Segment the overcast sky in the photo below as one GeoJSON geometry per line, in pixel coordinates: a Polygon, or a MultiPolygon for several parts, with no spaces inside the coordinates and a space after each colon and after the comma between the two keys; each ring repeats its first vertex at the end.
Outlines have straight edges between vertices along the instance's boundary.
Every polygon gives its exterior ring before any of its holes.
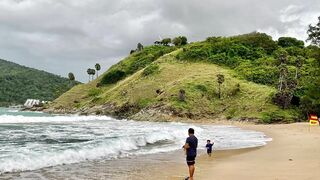
{"type": "Polygon", "coordinates": [[[147,45],[162,37],[174,37],[180,35],[186,35],[189,41],[196,41],[203,40],[209,36],[227,36],[256,31],[265,32],[272,35],[275,40],[280,36],[293,36],[302,40],[306,40],[306,31],[308,24],[315,23],[320,15],[320,0],[222,0],[0,0],[0,58],[5,59],[24,65],[40,69],[67,77],[68,72],[74,72],[76,79],[83,82],[87,81],[86,68],[93,67],[96,62],[101,64],[103,71],[129,54],[130,50],[135,48],[138,42],[147,45]]]}

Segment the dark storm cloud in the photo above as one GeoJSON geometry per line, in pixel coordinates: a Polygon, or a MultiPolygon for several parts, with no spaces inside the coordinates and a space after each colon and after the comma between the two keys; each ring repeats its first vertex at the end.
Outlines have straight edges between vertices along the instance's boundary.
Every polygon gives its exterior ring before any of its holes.
{"type": "Polygon", "coordinates": [[[127,55],[130,50],[134,48],[138,42],[149,44],[162,37],[173,37],[179,35],[186,35],[191,41],[202,40],[209,36],[225,36],[251,32],[256,30],[267,32],[275,38],[285,35],[294,36],[301,39],[307,38],[305,32],[308,24],[317,21],[316,17],[320,15],[320,0],[271,0],[267,1],[255,0],[226,0],[222,1],[214,0],[181,0],[177,1],[171,0],[121,0],[115,1],[95,0],[0,0],[0,57],[33,67],[42,69],[65,76],[70,71],[74,72],[79,80],[86,81],[86,68],[93,67],[96,62],[102,63],[103,71],[127,55]]]}

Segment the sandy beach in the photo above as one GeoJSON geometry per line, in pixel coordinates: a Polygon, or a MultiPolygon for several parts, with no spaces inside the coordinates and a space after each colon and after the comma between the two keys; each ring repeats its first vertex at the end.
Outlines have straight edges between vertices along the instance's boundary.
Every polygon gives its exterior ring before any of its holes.
{"type": "MultiPolygon", "coordinates": [[[[301,180],[313,180],[320,179],[320,126],[311,127],[306,123],[297,123],[293,124],[265,125],[233,124],[245,129],[250,129],[264,132],[268,136],[273,138],[273,141],[268,143],[266,146],[259,148],[225,151],[219,151],[214,153],[213,157],[210,158],[205,155],[201,155],[198,159],[197,162],[195,179],[207,180],[212,179],[230,180],[241,179],[246,180],[250,179],[255,180],[259,179],[278,180],[294,179],[301,180]]],[[[180,168],[180,167],[176,169],[177,174],[187,174],[186,167],[180,168]]],[[[179,175],[173,175],[167,179],[179,179],[179,175]]]]}
{"type": "MultiPolygon", "coordinates": [[[[195,179],[202,180],[286,180],[315,180],[320,179],[320,126],[309,127],[308,123],[283,124],[277,125],[254,125],[237,123],[231,124],[245,129],[260,131],[273,138],[273,141],[269,142],[266,146],[255,148],[237,150],[215,151],[210,159],[204,152],[197,158],[196,167],[195,179]]],[[[183,163],[175,163],[165,164],[149,169],[146,175],[147,179],[183,179],[187,174],[187,166],[183,163]]],[[[128,179],[143,179],[138,173],[137,176],[128,179]]]]}

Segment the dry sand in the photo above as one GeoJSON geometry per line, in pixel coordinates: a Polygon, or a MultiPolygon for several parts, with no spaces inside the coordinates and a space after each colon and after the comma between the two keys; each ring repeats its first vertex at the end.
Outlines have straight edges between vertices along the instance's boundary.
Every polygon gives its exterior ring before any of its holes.
{"type": "MultiPolygon", "coordinates": [[[[272,180],[320,180],[320,127],[317,126],[311,127],[306,123],[296,123],[295,124],[265,125],[232,124],[242,128],[255,130],[263,132],[268,136],[274,139],[273,141],[268,143],[266,146],[258,148],[226,151],[216,151],[211,159],[205,155],[201,155],[197,160],[196,166],[196,170],[194,179],[201,180],[265,180],[263,179],[272,180]]],[[[160,173],[160,170],[154,174],[156,179],[183,179],[182,177],[187,174],[187,166],[180,164],[161,169],[161,171],[172,173],[164,178],[160,173]]]]}

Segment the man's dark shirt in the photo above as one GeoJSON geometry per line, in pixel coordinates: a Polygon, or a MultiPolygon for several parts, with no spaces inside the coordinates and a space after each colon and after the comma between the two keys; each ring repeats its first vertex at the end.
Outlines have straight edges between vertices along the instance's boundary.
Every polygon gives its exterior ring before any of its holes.
{"type": "Polygon", "coordinates": [[[189,136],[186,140],[186,144],[187,143],[189,144],[189,148],[187,150],[187,156],[196,156],[197,154],[198,139],[193,135],[189,136]]]}

